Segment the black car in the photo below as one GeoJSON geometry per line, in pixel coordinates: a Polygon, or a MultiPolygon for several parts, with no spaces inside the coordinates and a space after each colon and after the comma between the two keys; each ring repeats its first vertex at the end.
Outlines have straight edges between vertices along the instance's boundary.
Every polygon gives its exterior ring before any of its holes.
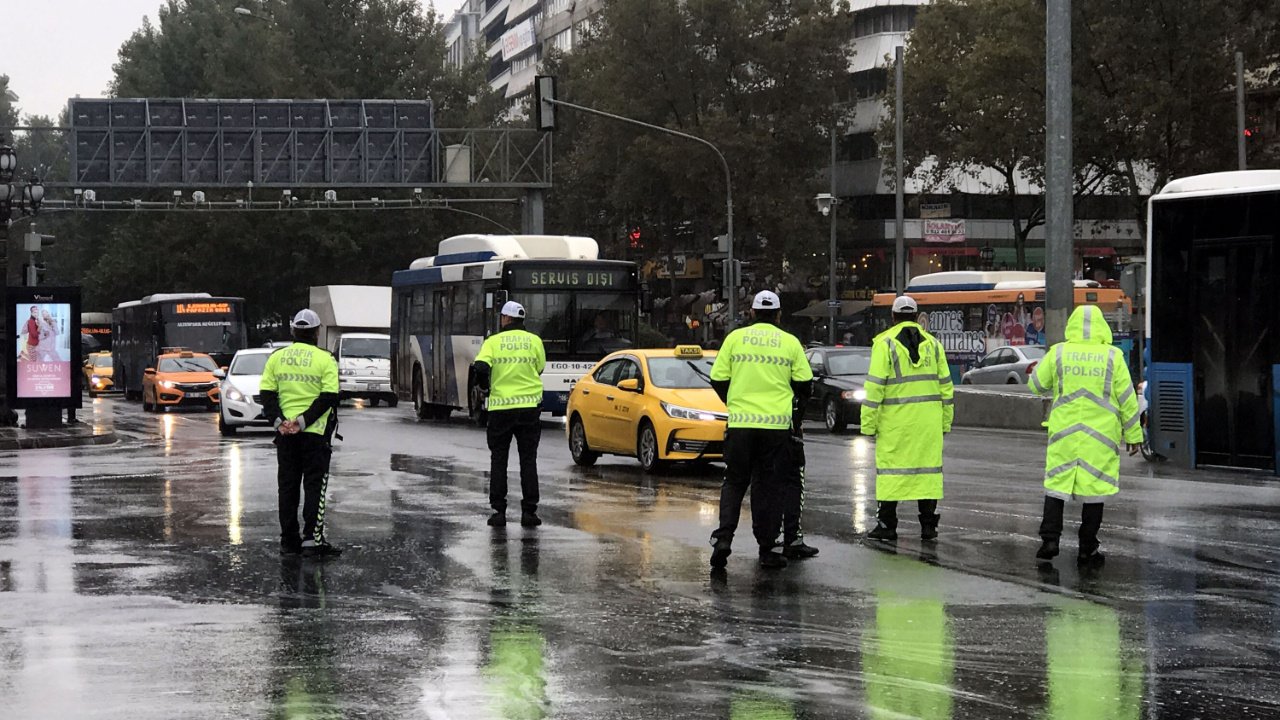
{"type": "Polygon", "coordinates": [[[843,432],[849,424],[859,424],[861,403],[865,398],[864,383],[870,367],[871,347],[824,346],[805,350],[814,375],[813,389],[805,415],[811,419],[822,419],[827,429],[834,433],[843,432]]]}

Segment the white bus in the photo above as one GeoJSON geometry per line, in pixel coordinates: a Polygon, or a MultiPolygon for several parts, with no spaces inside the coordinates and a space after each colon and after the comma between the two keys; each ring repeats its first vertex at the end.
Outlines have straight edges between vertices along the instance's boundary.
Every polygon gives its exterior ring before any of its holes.
{"type": "Polygon", "coordinates": [[[587,237],[530,235],[461,235],[442,240],[436,256],[417,259],[407,269],[393,273],[391,373],[394,391],[400,399],[411,400],[419,418],[445,419],[455,410],[462,410],[479,423],[484,421],[483,400],[470,370],[485,338],[499,329],[498,310],[508,300],[518,301],[527,309],[526,329],[542,337],[547,356],[542,411],[562,417],[571,387],[606,354],[635,344],[640,297],[638,275],[635,263],[599,259],[597,241],[587,237]]]}

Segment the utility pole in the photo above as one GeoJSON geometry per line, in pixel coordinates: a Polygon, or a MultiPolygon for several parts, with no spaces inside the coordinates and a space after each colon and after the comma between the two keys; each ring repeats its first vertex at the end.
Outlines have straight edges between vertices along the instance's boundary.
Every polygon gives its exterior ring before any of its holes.
{"type": "Polygon", "coordinates": [[[837,291],[837,215],[838,200],[836,193],[836,183],[837,139],[839,124],[833,121],[831,136],[830,192],[831,196],[830,221],[829,256],[829,292],[828,311],[829,317],[828,344],[834,346],[836,342],[837,334],[836,325],[840,307],[837,291]]]}
{"type": "Polygon", "coordinates": [[[1065,330],[1074,301],[1073,278],[1073,244],[1074,240],[1072,150],[1072,77],[1071,0],[1047,0],[1046,32],[1046,249],[1045,306],[1047,339],[1050,344],[1065,341],[1065,330]]]}
{"type": "Polygon", "coordinates": [[[896,293],[902,295],[906,285],[904,226],[905,201],[904,197],[903,118],[904,109],[903,92],[903,72],[904,50],[903,46],[899,45],[895,49],[895,247],[893,280],[896,293]]]}

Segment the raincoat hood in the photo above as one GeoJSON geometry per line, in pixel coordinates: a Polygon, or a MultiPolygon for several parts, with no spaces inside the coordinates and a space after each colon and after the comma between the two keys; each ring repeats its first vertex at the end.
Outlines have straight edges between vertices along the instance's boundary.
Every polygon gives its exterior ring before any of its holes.
{"type": "Polygon", "coordinates": [[[1113,340],[1112,333],[1101,310],[1097,307],[1092,305],[1083,305],[1075,308],[1069,319],[1065,333],[1066,341],[1074,343],[1079,343],[1111,345],[1113,340]]]}

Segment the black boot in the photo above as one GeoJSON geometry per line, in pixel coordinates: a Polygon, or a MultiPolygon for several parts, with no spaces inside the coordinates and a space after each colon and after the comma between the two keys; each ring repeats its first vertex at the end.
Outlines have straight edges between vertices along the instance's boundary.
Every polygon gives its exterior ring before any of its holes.
{"type": "Polygon", "coordinates": [[[885,501],[878,503],[877,526],[866,535],[868,539],[892,542],[897,540],[896,526],[897,528],[896,501],[885,501]]]}
{"type": "Polygon", "coordinates": [[[1036,554],[1037,560],[1047,561],[1051,560],[1059,554],[1059,543],[1063,525],[1063,516],[1065,503],[1063,499],[1050,496],[1045,496],[1044,503],[1043,519],[1040,529],[1042,544],[1036,554]]]}
{"type": "Polygon", "coordinates": [[[1079,540],[1078,563],[1083,564],[1101,564],[1104,560],[1104,556],[1099,550],[1100,544],[1097,537],[1102,521],[1104,509],[1103,503],[1086,503],[1083,507],[1081,524],[1079,530],[1079,540]]]}
{"type": "Polygon", "coordinates": [[[818,555],[819,551],[817,548],[807,545],[802,538],[795,538],[784,542],[782,553],[788,559],[807,559],[818,555]]]}
{"type": "Polygon", "coordinates": [[[710,564],[713,569],[723,569],[727,564],[727,560],[731,553],[731,540],[727,538],[713,539],[713,550],[710,561],[710,564]]]}
{"type": "Polygon", "coordinates": [[[935,540],[938,536],[937,528],[940,520],[940,516],[936,511],[938,500],[918,500],[919,519],[921,527],[921,538],[925,541],[930,541],[935,540]]]}

